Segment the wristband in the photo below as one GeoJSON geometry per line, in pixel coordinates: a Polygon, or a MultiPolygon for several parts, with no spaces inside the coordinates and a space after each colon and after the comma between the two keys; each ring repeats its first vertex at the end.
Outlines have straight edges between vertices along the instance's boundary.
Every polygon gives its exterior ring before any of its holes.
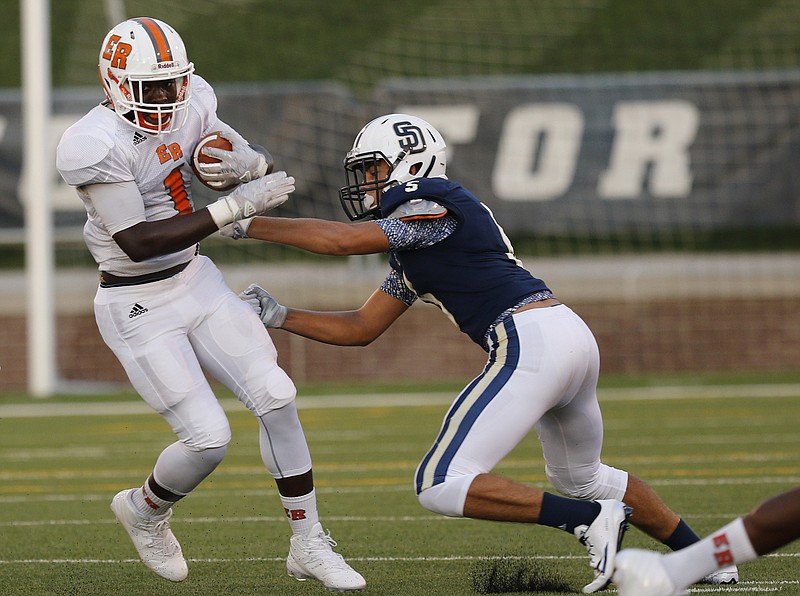
{"type": "Polygon", "coordinates": [[[227,196],[221,198],[206,207],[215,223],[219,229],[235,221],[235,214],[228,203],[229,199],[227,196]]]}

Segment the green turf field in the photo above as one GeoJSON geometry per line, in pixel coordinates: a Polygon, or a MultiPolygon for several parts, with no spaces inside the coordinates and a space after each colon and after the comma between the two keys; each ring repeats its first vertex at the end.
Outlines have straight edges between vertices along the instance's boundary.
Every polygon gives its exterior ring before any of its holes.
{"type": "MultiPolygon", "coordinates": [[[[110,400],[71,398],[86,404],[71,408],[49,402],[0,401],[0,595],[93,594],[324,594],[325,590],[314,582],[299,583],[285,574],[288,531],[272,481],[260,463],[255,422],[246,410],[225,399],[235,437],[227,456],[216,472],[189,498],[177,506],[173,526],[191,566],[188,580],[174,585],[147,572],[107,505],[118,490],[140,484],[161,448],[172,440],[172,433],[157,415],[141,412],[136,398],[112,396],[110,400]]],[[[351,401],[331,396],[301,399],[301,416],[312,449],[322,520],[339,544],[337,548],[369,581],[365,594],[447,596],[495,591],[550,594],[578,593],[591,576],[583,547],[570,535],[549,528],[441,518],[420,508],[410,487],[414,468],[436,434],[449,394],[420,396],[431,405],[415,405],[418,396],[360,396],[351,401]]],[[[601,395],[606,424],[605,461],[644,477],[701,535],[713,530],[767,496],[800,484],[800,385],[780,384],[693,388],[621,388],[604,390],[601,395]]],[[[737,593],[800,595],[798,568],[799,543],[743,567],[737,593]]],[[[532,436],[503,462],[500,471],[529,484],[546,487],[539,445],[532,436]]],[[[624,545],[657,548],[653,541],[633,528],[624,545]]],[[[696,586],[691,593],[720,593],[720,588],[696,586]]]]}

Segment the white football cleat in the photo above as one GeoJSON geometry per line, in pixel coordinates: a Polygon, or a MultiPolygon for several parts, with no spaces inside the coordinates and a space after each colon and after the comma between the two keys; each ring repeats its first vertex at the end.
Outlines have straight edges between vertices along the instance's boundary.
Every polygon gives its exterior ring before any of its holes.
{"type": "Polygon", "coordinates": [[[319,581],[331,592],[344,592],[359,591],[366,587],[366,582],[364,578],[347,564],[342,556],[332,550],[336,543],[329,534],[325,534],[320,523],[316,523],[305,537],[297,535],[291,537],[289,554],[287,558],[287,571],[289,575],[301,581],[312,579],[319,581]]]}
{"type": "Polygon", "coordinates": [[[112,499],[111,508],[120,524],[125,528],[138,552],[141,559],[148,568],[161,577],[171,581],[178,582],[183,581],[188,576],[188,567],[182,553],[181,547],[170,528],[169,520],[172,515],[171,509],[165,514],[156,518],[147,518],[139,514],[135,509],[131,501],[131,494],[135,489],[128,489],[120,492],[112,499]]]}
{"type": "Polygon", "coordinates": [[[574,534],[587,549],[590,557],[590,564],[595,573],[595,579],[583,588],[584,593],[592,593],[602,590],[611,582],[614,570],[614,563],[617,552],[621,545],[624,534],[628,527],[627,520],[633,510],[620,501],[614,500],[597,500],[601,507],[600,513],[590,525],[583,525],[575,528],[574,534]]]}
{"type": "Polygon", "coordinates": [[[668,575],[662,563],[662,555],[656,552],[638,549],[627,549],[618,553],[615,563],[615,569],[612,580],[616,584],[619,596],[688,596],[688,591],[676,587],[668,575]]]}
{"type": "Polygon", "coordinates": [[[718,570],[706,576],[697,583],[703,584],[724,585],[731,585],[739,583],[739,575],[737,566],[732,565],[730,566],[721,568],[718,570]]]}

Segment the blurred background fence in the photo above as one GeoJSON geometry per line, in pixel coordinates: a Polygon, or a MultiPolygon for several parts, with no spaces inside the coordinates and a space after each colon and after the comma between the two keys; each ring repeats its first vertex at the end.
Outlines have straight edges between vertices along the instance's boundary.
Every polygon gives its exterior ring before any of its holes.
{"type": "MultiPolygon", "coordinates": [[[[175,3],[111,0],[60,0],[52,3],[53,148],[63,130],[103,98],[96,77],[97,52],[106,31],[121,18],[148,15],[170,22],[181,33],[197,72],[218,90],[220,117],[273,152],[277,165],[298,178],[297,193],[277,214],[344,219],[336,197],[344,178],[340,162],[362,123],[381,113],[408,110],[433,122],[449,142],[449,177],[465,184],[494,211],[526,265],[586,319],[597,335],[606,373],[796,371],[800,354],[800,172],[800,4],[793,0],[725,0],[650,2],[643,0],[411,0],[401,3],[228,0],[175,3]]],[[[298,382],[448,380],[475,373],[485,355],[431,306],[415,306],[387,335],[368,348],[335,348],[274,332],[282,364],[298,382]]],[[[387,268],[383,257],[341,259],[319,258],[262,243],[208,238],[200,248],[217,261],[234,290],[258,280],[286,304],[322,308],[358,307],[381,281],[387,268]]],[[[0,391],[25,388],[26,363],[23,207],[18,191],[22,149],[19,60],[4,60],[0,72],[0,391]]],[[[59,376],[72,381],[123,381],[122,371],[98,337],[90,308],[97,274],[79,235],[85,215],[77,196],[54,175],[59,376]]],[[[6,9],[0,45],[5,57],[19,56],[18,2],[0,0],[6,9]]],[[[216,198],[195,184],[196,207],[216,198]]]]}

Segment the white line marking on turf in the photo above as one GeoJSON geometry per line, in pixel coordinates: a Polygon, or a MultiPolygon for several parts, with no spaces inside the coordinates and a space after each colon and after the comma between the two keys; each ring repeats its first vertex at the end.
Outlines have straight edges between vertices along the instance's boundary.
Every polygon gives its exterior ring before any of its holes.
{"type": "MultiPolygon", "coordinates": [[[[623,401],[652,400],[742,398],[777,397],[800,397],[800,383],[768,384],[639,387],[619,388],[602,388],[597,391],[600,401],[623,401]]],[[[43,400],[35,403],[12,404],[0,405],[0,419],[8,418],[127,415],[153,413],[143,401],[50,403],[43,400]]],[[[365,407],[396,407],[449,405],[455,397],[455,392],[429,392],[347,395],[301,396],[296,399],[300,409],[315,409],[365,407]]],[[[224,398],[219,400],[226,410],[244,409],[244,405],[232,398],[224,398]]]]}
{"type": "MultiPolygon", "coordinates": [[[[462,556],[387,557],[347,557],[350,562],[376,562],[380,563],[407,562],[424,563],[465,562],[495,560],[543,560],[547,561],[572,560],[584,560],[586,555],[540,556],[508,556],[496,557],[462,556]]],[[[745,581],[733,586],[724,586],[692,587],[689,593],[763,593],[782,592],[785,586],[797,586],[800,582],[794,580],[778,580],[774,581],[745,581]]],[[[4,560],[0,559],[0,565],[57,565],[66,564],[70,565],[81,564],[99,565],[110,564],[141,564],[139,559],[32,559],[4,560]]],[[[193,564],[209,563],[207,564],[254,563],[285,563],[285,556],[278,557],[218,558],[207,558],[203,559],[191,558],[187,561],[193,564]]],[[[616,589],[609,592],[615,593],[616,589]]]]}
{"type": "MultiPolygon", "coordinates": [[[[580,555],[490,556],[451,555],[447,556],[385,556],[347,557],[348,561],[373,562],[450,562],[454,561],[533,560],[551,561],[556,560],[586,560],[586,554],[580,555]]],[[[140,559],[97,559],[80,558],[76,559],[0,559],[0,564],[70,564],[74,563],[103,564],[132,563],[141,563],[140,559]]],[[[187,558],[187,562],[198,563],[226,563],[249,562],[285,562],[286,556],[270,557],[216,558],[187,558]]],[[[741,582],[736,586],[761,585],[800,585],[800,580],[766,580],[764,581],[747,581],[741,582]]],[[[727,590],[733,586],[721,586],[717,587],[695,588],[697,590],[708,591],[727,590]]]]}
{"type": "MultiPolygon", "coordinates": [[[[441,556],[399,557],[383,556],[361,557],[348,557],[348,561],[375,562],[434,562],[496,560],[504,559],[521,560],[566,560],[585,559],[586,555],[542,556],[530,557],[524,556],[485,557],[475,556],[454,556],[441,556]]],[[[140,559],[32,559],[4,560],[0,559],[0,564],[77,564],[82,563],[97,564],[140,563],[140,559]]],[[[225,563],[248,562],[285,562],[285,556],[279,557],[214,558],[207,558],[203,559],[189,558],[188,561],[194,563],[225,563]]]]}
{"type": "MultiPolygon", "coordinates": [[[[442,521],[451,523],[457,518],[451,518],[440,516],[327,516],[325,521],[340,522],[386,522],[390,523],[397,522],[423,522],[442,521]]],[[[191,524],[195,523],[202,524],[243,523],[285,523],[286,518],[282,516],[252,516],[198,517],[184,516],[179,522],[191,524]]],[[[67,520],[35,520],[23,521],[19,520],[0,522],[0,527],[22,527],[112,524],[117,523],[115,519],[104,519],[95,520],[91,519],[67,520]]]]}
{"type": "MultiPolygon", "coordinates": [[[[745,476],[733,478],[649,479],[648,484],[655,486],[669,486],[684,485],[691,486],[748,485],[746,486],[774,484],[792,487],[800,484],[800,476],[762,477],[745,476]]],[[[110,500],[112,494],[100,493],[58,494],[33,494],[28,493],[17,495],[0,495],[0,504],[44,502],[89,502],[110,500]]],[[[316,487],[317,494],[333,494],[394,492],[409,492],[413,490],[405,483],[394,485],[369,485],[316,487]]],[[[249,497],[276,496],[277,490],[273,488],[267,489],[205,489],[192,493],[192,499],[218,499],[228,497],[249,497]]],[[[551,486],[545,482],[526,483],[546,490],[551,486]]],[[[721,517],[735,517],[741,513],[719,513],[721,517]]]]}
{"type": "Polygon", "coordinates": [[[800,384],[789,383],[781,384],[766,384],[687,386],[677,385],[673,386],[616,388],[602,388],[598,390],[598,396],[601,401],[654,400],[693,399],[703,398],[707,399],[732,398],[785,397],[797,397],[800,393],[800,384]]]}

